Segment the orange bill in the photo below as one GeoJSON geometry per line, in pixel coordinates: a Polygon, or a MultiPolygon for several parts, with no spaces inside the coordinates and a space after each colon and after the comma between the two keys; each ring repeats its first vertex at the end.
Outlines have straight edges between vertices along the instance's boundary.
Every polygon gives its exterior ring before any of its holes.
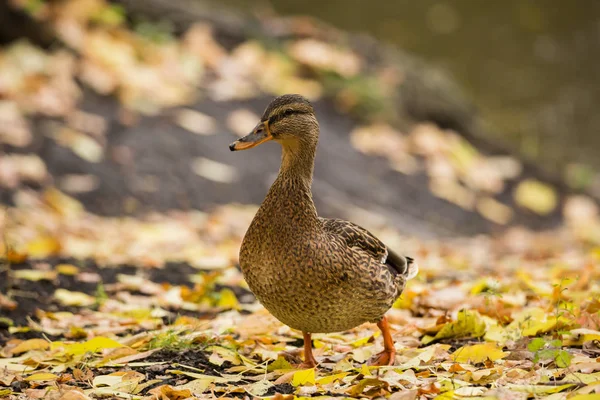
{"type": "Polygon", "coordinates": [[[245,150],[259,145],[263,143],[273,139],[268,126],[268,121],[260,121],[257,125],[252,131],[251,133],[243,137],[232,143],[229,147],[231,151],[245,150]]]}

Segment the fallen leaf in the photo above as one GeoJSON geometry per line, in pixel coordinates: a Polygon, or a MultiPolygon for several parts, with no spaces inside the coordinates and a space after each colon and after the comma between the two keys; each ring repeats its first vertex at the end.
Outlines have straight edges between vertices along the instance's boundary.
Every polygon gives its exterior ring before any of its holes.
{"type": "Polygon", "coordinates": [[[175,115],[175,123],[185,129],[193,133],[201,135],[211,135],[215,134],[216,128],[216,123],[214,118],[207,115],[191,109],[181,109],[175,115]]]}
{"type": "Polygon", "coordinates": [[[297,371],[293,374],[292,383],[293,386],[312,385],[316,384],[315,373],[315,368],[311,368],[297,371]]]}
{"type": "Polygon", "coordinates": [[[220,366],[225,362],[229,362],[234,365],[239,365],[242,363],[238,353],[230,349],[224,347],[218,346],[210,346],[205,350],[213,352],[209,358],[209,362],[218,366],[220,366]]]}
{"type": "Polygon", "coordinates": [[[26,247],[26,252],[30,258],[37,258],[41,259],[58,254],[61,248],[60,243],[54,237],[44,236],[36,239],[28,243],[26,247]]]}
{"type": "Polygon", "coordinates": [[[200,157],[193,160],[191,167],[194,173],[205,178],[216,182],[225,183],[231,183],[237,180],[238,173],[236,169],[232,166],[202,157],[200,157]]]}
{"type": "Polygon", "coordinates": [[[574,386],[574,384],[565,384],[556,386],[552,385],[527,385],[511,384],[507,384],[508,388],[513,391],[519,392],[523,392],[528,393],[532,395],[544,395],[562,392],[564,390],[574,386]]]}
{"type": "Polygon", "coordinates": [[[187,388],[174,388],[169,385],[162,385],[149,391],[149,393],[161,399],[168,400],[181,400],[193,397],[192,391],[187,388]]]}
{"type": "Polygon", "coordinates": [[[514,192],[514,197],[517,204],[541,215],[546,215],[552,212],[556,208],[558,199],[555,189],[548,185],[539,181],[528,179],[519,183],[514,192]]]}
{"type": "Polygon", "coordinates": [[[456,321],[445,324],[437,333],[434,337],[426,336],[421,340],[425,345],[435,340],[450,338],[477,337],[481,337],[485,334],[486,326],[479,313],[473,311],[461,310],[458,314],[456,321]]]}
{"type": "Polygon", "coordinates": [[[77,155],[86,161],[93,163],[99,163],[104,157],[104,150],[102,145],[92,138],[84,134],[73,129],[67,128],[66,127],[61,129],[54,134],[54,138],[57,142],[59,144],[72,150],[77,155]]]}
{"type": "Polygon", "coordinates": [[[246,109],[239,109],[230,113],[227,118],[226,124],[228,128],[238,136],[241,137],[248,135],[252,130],[256,124],[260,121],[260,117],[251,111],[246,109]]]}
{"type": "Polygon", "coordinates": [[[274,385],[273,383],[267,380],[263,380],[256,382],[246,387],[246,391],[253,396],[262,396],[266,394],[274,385]]]}
{"type": "Polygon", "coordinates": [[[452,355],[453,361],[460,363],[471,363],[473,364],[482,363],[487,360],[494,361],[507,357],[510,353],[504,352],[493,344],[487,343],[479,344],[467,346],[464,346],[456,350],[452,355]]]}
{"type": "Polygon", "coordinates": [[[37,281],[46,280],[51,281],[56,279],[57,275],[56,271],[50,270],[28,270],[17,270],[12,272],[14,279],[21,279],[31,281],[37,281]]]}
{"type": "Polygon", "coordinates": [[[36,373],[29,376],[25,378],[25,381],[30,381],[28,382],[37,381],[56,381],[59,377],[60,376],[51,373],[41,372],[40,373],[36,373]]]}
{"type": "Polygon", "coordinates": [[[73,276],[77,275],[79,272],[79,268],[71,264],[59,264],[54,267],[56,272],[62,275],[73,276]]]}
{"type": "Polygon", "coordinates": [[[42,339],[31,339],[24,341],[19,344],[15,347],[11,349],[11,354],[20,354],[28,351],[35,350],[46,350],[50,348],[50,342],[46,340],[42,339]]]}
{"type": "Polygon", "coordinates": [[[97,302],[95,298],[82,292],[69,291],[65,289],[59,288],[54,292],[54,298],[61,304],[65,306],[71,306],[84,307],[93,305],[97,302]]]}
{"type": "Polygon", "coordinates": [[[114,348],[123,347],[123,345],[113,339],[98,336],[91,339],[87,341],[82,343],[78,343],[66,344],[62,342],[51,342],[51,349],[59,348],[63,347],[65,352],[72,355],[81,355],[87,353],[94,353],[106,349],[114,348]]]}

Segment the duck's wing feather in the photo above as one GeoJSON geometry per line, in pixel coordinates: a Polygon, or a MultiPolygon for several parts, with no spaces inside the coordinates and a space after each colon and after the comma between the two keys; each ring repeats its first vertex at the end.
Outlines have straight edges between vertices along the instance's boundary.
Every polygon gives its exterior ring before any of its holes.
{"type": "Polygon", "coordinates": [[[386,264],[393,274],[400,274],[405,276],[409,279],[415,276],[417,271],[417,267],[412,258],[401,256],[390,249],[369,231],[351,222],[339,219],[332,219],[320,218],[322,222],[325,231],[336,236],[349,247],[356,247],[364,251],[383,264],[386,264]]]}

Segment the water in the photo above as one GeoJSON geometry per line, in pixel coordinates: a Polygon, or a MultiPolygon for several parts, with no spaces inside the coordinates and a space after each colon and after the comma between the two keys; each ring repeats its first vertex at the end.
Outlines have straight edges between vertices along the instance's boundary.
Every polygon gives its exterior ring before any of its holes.
{"type": "Polygon", "coordinates": [[[560,0],[505,0],[501,1],[469,0],[441,1],[437,0],[303,0],[273,0],[257,4],[241,0],[223,0],[218,3],[246,9],[270,6],[281,15],[304,14],[314,16],[347,31],[364,32],[400,47],[445,69],[460,83],[469,97],[490,124],[489,135],[555,172],[562,172],[567,163],[584,163],[600,170],[600,18],[600,2],[595,0],[564,1],[560,0]]]}

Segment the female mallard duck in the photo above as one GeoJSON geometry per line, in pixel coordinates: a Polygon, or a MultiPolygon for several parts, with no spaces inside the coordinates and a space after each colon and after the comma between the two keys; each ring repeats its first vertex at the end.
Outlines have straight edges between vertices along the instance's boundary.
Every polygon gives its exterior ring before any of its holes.
{"type": "Polygon", "coordinates": [[[303,332],[305,356],[303,367],[313,367],[317,364],[312,353],[311,333],[324,333],[348,330],[365,322],[376,322],[384,337],[384,350],[371,361],[375,365],[392,365],[395,359],[395,350],[388,323],[384,315],[401,293],[407,280],[415,276],[418,268],[411,258],[399,256],[368,231],[350,222],[338,219],[326,219],[318,216],[311,193],[314,160],[319,134],[319,127],[312,105],[300,95],[284,95],[273,100],[266,110],[261,120],[250,134],[229,145],[232,151],[249,149],[270,140],[278,142],[283,147],[280,171],[244,237],[239,256],[241,269],[249,287],[263,305],[281,322],[303,332]]]}

